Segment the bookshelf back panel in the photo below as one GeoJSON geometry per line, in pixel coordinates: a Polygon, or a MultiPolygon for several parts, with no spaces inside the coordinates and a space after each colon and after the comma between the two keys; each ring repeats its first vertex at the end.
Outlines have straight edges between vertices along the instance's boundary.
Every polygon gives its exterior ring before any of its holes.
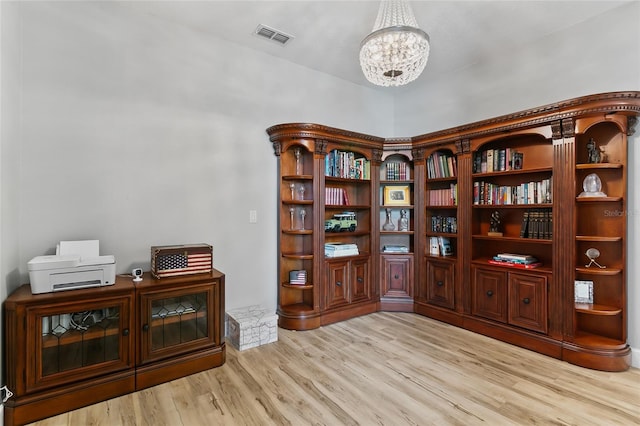
{"type": "Polygon", "coordinates": [[[616,237],[622,236],[624,232],[626,218],[625,216],[626,212],[622,208],[621,203],[611,202],[583,202],[577,203],[576,214],[576,219],[577,223],[576,230],[576,235],[589,236],[616,237]]]}
{"type": "MultiPolygon", "coordinates": [[[[510,150],[510,152],[517,152],[522,153],[522,170],[536,169],[550,167],[553,162],[553,146],[551,141],[539,135],[518,135],[516,136],[503,138],[486,143],[476,148],[474,155],[474,160],[476,155],[482,155],[483,151],[491,151],[495,150],[496,154],[500,150],[510,150]]],[[[517,168],[512,164],[511,170],[517,168]]]]}
{"type": "Polygon", "coordinates": [[[592,125],[584,134],[577,135],[575,144],[576,152],[576,163],[583,164],[589,163],[588,156],[589,151],[587,145],[590,139],[593,139],[597,147],[604,156],[604,162],[623,164],[625,163],[626,153],[626,148],[624,142],[624,137],[615,123],[607,122],[592,125]]]}

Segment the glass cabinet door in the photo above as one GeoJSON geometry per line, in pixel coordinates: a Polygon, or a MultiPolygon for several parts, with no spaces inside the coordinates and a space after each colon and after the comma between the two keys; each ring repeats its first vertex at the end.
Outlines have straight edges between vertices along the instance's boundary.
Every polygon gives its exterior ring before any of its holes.
{"type": "Polygon", "coordinates": [[[142,363],[171,356],[214,344],[214,329],[212,309],[214,300],[213,285],[208,284],[185,287],[170,291],[152,292],[147,292],[141,295],[142,311],[141,319],[142,323],[142,363]]]}
{"type": "Polygon", "coordinates": [[[47,387],[94,376],[131,367],[132,361],[129,354],[130,340],[129,334],[130,326],[129,297],[91,303],[65,304],[31,308],[27,320],[34,325],[28,328],[35,331],[35,336],[27,338],[33,345],[34,360],[36,364],[35,369],[27,369],[28,372],[35,371],[35,375],[27,379],[31,388],[47,387]]]}

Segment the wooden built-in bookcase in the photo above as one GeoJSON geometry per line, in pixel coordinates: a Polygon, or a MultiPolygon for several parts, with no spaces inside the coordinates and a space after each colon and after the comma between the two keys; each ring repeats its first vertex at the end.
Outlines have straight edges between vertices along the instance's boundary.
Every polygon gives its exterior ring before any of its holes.
{"type": "Polygon", "coordinates": [[[627,169],[628,136],[632,135],[640,110],[640,92],[614,92],[581,97],[437,132],[408,138],[386,139],[314,124],[280,124],[267,129],[279,163],[280,207],[278,270],[278,310],[280,327],[303,330],[379,310],[414,312],[589,368],[611,371],[626,370],[630,364],[630,349],[627,343],[627,169]],[[353,159],[367,162],[367,175],[332,176],[327,167],[332,152],[344,152],[347,169],[360,167],[353,159]],[[526,268],[495,264],[494,256],[505,253],[528,254],[538,259],[538,267],[526,268]],[[324,223],[340,212],[354,212],[358,226],[343,232],[325,231],[324,223]],[[357,244],[358,254],[336,258],[325,258],[324,246],[328,241],[357,244]],[[288,283],[291,270],[306,269],[308,280],[304,285],[288,283]],[[588,289],[592,299],[575,301],[575,282],[588,289]],[[601,181],[597,195],[590,184],[589,197],[584,195],[583,181],[601,181]],[[307,209],[305,230],[291,222],[307,209]],[[304,187],[304,198],[296,198],[295,188],[304,187]],[[344,195],[337,205],[332,190],[344,195]]]}

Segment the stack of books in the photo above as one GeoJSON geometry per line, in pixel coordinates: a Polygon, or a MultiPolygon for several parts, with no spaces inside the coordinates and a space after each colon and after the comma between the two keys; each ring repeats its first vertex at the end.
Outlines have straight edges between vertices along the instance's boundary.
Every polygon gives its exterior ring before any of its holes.
{"type": "Polygon", "coordinates": [[[524,254],[504,253],[500,253],[488,261],[490,264],[513,267],[524,269],[530,269],[535,268],[542,265],[542,264],[538,259],[531,255],[524,254]]]}
{"type": "Polygon", "coordinates": [[[289,274],[289,284],[294,285],[306,285],[307,281],[307,274],[306,270],[292,270],[289,274]]]}
{"type": "Polygon", "coordinates": [[[342,243],[337,242],[333,243],[325,243],[325,257],[337,257],[358,255],[359,251],[356,244],[348,243],[342,243]]]}
{"type": "Polygon", "coordinates": [[[407,246],[401,245],[384,245],[383,248],[383,252],[386,253],[407,253],[409,252],[409,248],[407,246]]]}

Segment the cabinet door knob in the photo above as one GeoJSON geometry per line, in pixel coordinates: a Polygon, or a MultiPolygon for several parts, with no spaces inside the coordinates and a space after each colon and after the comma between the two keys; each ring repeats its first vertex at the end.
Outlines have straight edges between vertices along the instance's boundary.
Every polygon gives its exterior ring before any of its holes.
{"type": "Polygon", "coordinates": [[[123,328],[122,335],[124,336],[128,336],[130,332],[128,328],[124,329],[123,328]]]}
{"type": "Polygon", "coordinates": [[[145,332],[149,330],[149,326],[148,324],[144,324],[142,328],[145,332]]]}
{"type": "Polygon", "coordinates": [[[436,285],[439,287],[442,287],[444,285],[443,281],[437,281],[436,285]]]}
{"type": "Polygon", "coordinates": [[[357,277],[357,281],[360,283],[364,282],[364,279],[361,277],[357,277]]]}
{"type": "Polygon", "coordinates": [[[394,274],[394,279],[399,279],[399,275],[397,273],[395,276],[394,274]]]}
{"type": "Polygon", "coordinates": [[[490,297],[493,295],[493,291],[490,290],[486,292],[486,294],[489,298],[490,297]]]}
{"type": "Polygon", "coordinates": [[[342,286],[342,282],[340,281],[336,281],[336,286],[340,286],[338,287],[342,286]]]}
{"type": "Polygon", "coordinates": [[[530,303],[530,299],[528,298],[524,298],[523,301],[524,304],[528,304],[530,303]]]}

